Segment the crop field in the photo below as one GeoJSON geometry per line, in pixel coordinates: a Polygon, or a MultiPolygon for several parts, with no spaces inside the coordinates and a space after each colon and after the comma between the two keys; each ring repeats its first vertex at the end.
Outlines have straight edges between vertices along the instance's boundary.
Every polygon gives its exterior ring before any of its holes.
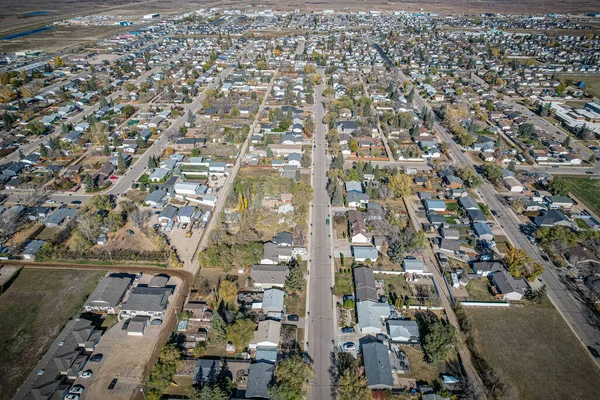
{"type": "Polygon", "coordinates": [[[567,186],[572,193],[587,206],[591,208],[591,211],[600,216],[600,180],[587,177],[561,177],[560,180],[566,183],[567,186]]]}
{"type": "Polygon", "coordinates": [[[494,370],[499,372],[506,382],[515,388],[519,399],[587,399],[596,398],[600,387],[600,372],[556,309],[550,304],[537,305],[525,304],[514,304],[507,308],[468,308],[467,312],[472,320],[476,344],[482,356],[494,370]],[[575,386],[568,382],[579,382],[575,386]]]}
{"type": "Polygon", "coordinates": [[[31,371],[66,323],[81,307],[104,273],[100,271],[60,270],[25,268],[14,282],[0,298],[0,360],[0,399],[10,399],[31,371]]]}

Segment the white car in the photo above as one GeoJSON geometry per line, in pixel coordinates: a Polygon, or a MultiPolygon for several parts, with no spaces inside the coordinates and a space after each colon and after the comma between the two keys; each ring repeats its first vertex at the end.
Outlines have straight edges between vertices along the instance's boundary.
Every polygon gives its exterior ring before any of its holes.
{"type": "Polygon", "coordinates": [[[65,398],[65,400],[79,400],[80,398],[81,397],[77,394],[68,394],[65,398]]]}
{"type": "Polygon", "coordinates": [[[343,344],[343,347],[344,351],[352,351],[356,350],[356,347],[354,343],[352,342],[347,342],[343,344]]]}
{"type": "Polygon", "coordinates": [[[90,370],[88,370],[83,372],[80,375],[81,378],[87,378],[85,379],[92,377],[93,372],[90,370]]]}
{"type": "Polygon", "coordinates": [[[56,202],[56,200],[48,200],[47,203],[50,204],[55,204],[56,202]]]}
{"type": "Polygon", "coordinates": [[[78,386],[74,386],[70,389],[69,393],[74,394],[80,394],[84,391],[84,387],[82,386],[76,385],[78,386]]]}

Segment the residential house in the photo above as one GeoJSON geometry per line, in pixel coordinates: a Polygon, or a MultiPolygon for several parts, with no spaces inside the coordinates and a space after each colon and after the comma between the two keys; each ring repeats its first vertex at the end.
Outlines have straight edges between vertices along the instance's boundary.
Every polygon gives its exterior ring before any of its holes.
{"type": "Polygon", "coordinates": [[[148,195],[144,201],[144,204],[149,206],[153,208],[159,208],[163,207],[167,203],[168,199],[166,191],[161,189],[157,189],[148,195]]]}
{"type": "Polygon", "coordinates": [[[377,302],[369,300],[357,302],[356,306],[358,323],[362,334],[373,334],[382,333],[384,328],[383,321],[388,319],[391,314],[390,305],[386,302],[377,302]]]}
{"type": "Polygon", "coordinates": [[[250,277],[253,283],[254,289],[264,290],[275,287],[283,288],[286,280],[289,275],[289,269],[287,266],[273,265],[264,265],[254,265],[251,270],[250,277]]]}
{"type": "Polygon", "coordinates": [[[280,316],[284,309],[284,301],[285,293],[282,289],[278,288],[272,288],[264,290],[263,298],[262,301],[253,303],[251,308],[255,311],[261,310],[261,311],[269,316],[273,315],[274,316],[280,316]]]}
{"type": "Polygon", "coordinates": [[[445,184],[447,188],[454,189],[458,189],[463,187],[463,180],[453,175],[447,175],[443,177],[444,184],[445,184]]]}
{"type": "Polygon", "coordinates": [[[375,262],[378,258],[378,253],[377,249],[373,246],[351,246],[351,250],[354,260],[358,262],[364,262],[368,260],[375,262]]]}
{"type": "Polygon", "coordinates": [[[349,235],[351,239],[352,243],[370,243],[371,239],[371,235],[368,231],[362,212],[356,210],[348,211],[349,235]]]}
{"type": "Polygon", "coordinates": [[[469,197],[463,197],[458,200],[459,205],[464,209],[467,210],[480,210],[479,206],[475,200],[473,198],[469,197]]]}
{"type": "Polygon", "coordinates": [[[346,194],[346,201],[348,205],[348,207],[359,207],[364,204],[367,204],[369,201],[369,195],[365,193],[357,193],[353,191],[346,194]]]}
{"type": "Polygon", "coordinates": [[[470,209],[466,211],[469,218],[472,223],[481,222],[487,222],[487,218],[480,209],[470,209]]]}
{"type": "Polygon", "coordinates": [[[497,271],[502,271],[504,268],[500,262],[496,261],[478,261],[472,263],[472,267],[475,273],[480,276],[485,277],[497,271]]]}
{"type": "Polygon", "coordinates": [[[491,275],[493,284],[501,294],[504,299],[519,301],[529,290],[529,286],[525,279],[516,279],[509,274],[504,268],[502,270],[495,272],[491,275]]]}
{"type": "Polygon", "coordinates": [[[347,192],[349,193],[350,192],[362,193],[363,191],[361,182],[357,181],[349,181],[345,183],[346,191],[347,192]]]}
{"type": "Polygon", "coordinates": [[[149,182],[156,183],[164,182],[170,173],[170,170],[165,168],[156,168],[151,174],[148,179],[149,182]]]}
{"type": "Polygon", "coordinates": [[[473,222],[473,228],[475,236],[480,240],[486,240],[490,241],[493,240],[494,236],[491,229],[490,228],[486,223],[479,222],[475,222],[474,224],[473,222]]]}
{"type": "Polygon", "coordinates": [[[544,198],[548,204],[550,209],[559,209],[557,208],[569,209],[574,205],[574,201],[568,196],[548,196],[544,198]]]}
{"type": "Polygon", "coordinates": [[[279,246],[278,244],[271,242],[267,242],[263,244],[264,249],[264,253],[260,264],[277,264],[290,261],[292,258],[291,250],[291,246],[279,246]]]}
{"type": "Polygon", "coordinates": [[[424,204],[426,211],[429,211],[442,212],[446,211],[446,205],[444,201],[438,200],[424,200],[424,204]]]}
{"type": "Polygon", "coordinates": [[[418,326],[415,320],[387,320],[387,327],[388,335],[392,342],[407,344],[420,344],[420,338],[418,326]]]}
{"type": "Polygon", "coordinates": [[[539,216],[534,218],[534,222],[538,227],[542,227],[565,226],[570,227],[572,224],[568,217],[564,215],[561,211],[554,209],[549,210],[545,211],[539,216]]]}
{"type": "MultiPolygon", "coordinates": [[[[279,321],[269,319],[258,322],[258,329],[254,333],[253,339],[248,346],[250,350],[254,350],[258,347],[273,347],[277,348],[279,343],[281,332],[282,323],[279,321]]],[[[243,351],[245,349],[235,349],[239,351],[243,351]]]]}
{"type": "Polygon", "coordinates": [[[424,269],[425,266],[422,260],[414,259],[410,259],[406,258],[408,259],[403,259],[402,264],[405,273],[410,273],[416,275],[421,275],[425,272],[424,269]]]}
{"type": "Polygon", "coordinates": [[[379,300],[377,295],[377,291],[374,278],[373,271],[371,268],[364,266],[360,266],[353,269],[354,280],[356,300],[360,302],[361,301],[366,301],[368,300],[376,302],[379,300]]]}
{"type": "Polygon", "coordinates": [[[36,258],[37,253],[41,250],[46,242],[47,241],[41,240],[30,240],[25,246],[21,254],[24,259],[29,260],[35,260],[36,258]]]}
{"type": "Polygon", "coordinates": [[[173,223],[178,212],[178,211],[177,207],[171,205],[167,205],[166,207],[162,209],[162,210],[158,216],[158,223],[164,226],[168,224],[173,223]]]}
{"type": "Polygon", "coordinates": [[[75,217],[77,213],[77,209],[73,208],[60,208],[46,218],[44,222],[44,225],[50,228],[58,228],[67,221],[75,217]]]}
{"type": "Polygon", "coordinates": [[[122,305],[120,314],[121,318],[133,318],[137,316],[146,316],[152,319],[163,319],[166,312],[170,296],[172,295],[173,289],[169,287],[146,287],[136,286],[131,290],[127,299],[122,305]]]}
{"type": "Polygon", "coordinates": [[[258,362],[251,364],[248,370],[248,377],[245,397],[249,399],[255,398],[270,399],[269,388],[275,372],[275,364],[268,362],[258,362]]]}
{"type": "Polygon", "coordinates": [[[127,291],[131,286],[134,280],[135,276],[131,274],[123,273],[112,273],[101,280],[84,304],[83,309],[87,312],[95,312],[112,314],[116,314],[116,309],[123,299],[127,291]]]}
{"type": "Polygon", "coordinates": [[[394,380],[392,373],[388,346],[380,342],[371,342],[362,345],[363,362],[365,370],[365,374],[367,381],[367,387],[370,389],[382,390],[391,389],[394,387],[394,380]]]}

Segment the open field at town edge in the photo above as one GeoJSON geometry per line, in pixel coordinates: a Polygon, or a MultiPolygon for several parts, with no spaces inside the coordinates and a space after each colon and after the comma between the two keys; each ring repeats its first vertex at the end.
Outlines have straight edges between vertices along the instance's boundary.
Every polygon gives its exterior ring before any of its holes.
{"type": "Polygon", "coordinates": [[[600,389],[600,373],[561,316],[553,306],[548,303],[543,305],[529,305],[514,304],[507,308],[468,308],[467,312],[473,322],[475,339],[482,355],[493,369],[501,373],[507,382],[515,386],[518,399],[595,399],[600,389]]]}
{"type": "Polygon", "coordinates": [[[5,293],[0,296],[0,354],[0,399],[10,399],[69,319],[77,312],[103,275],[103,271],[63,270],[53,270],[24,268],[18,277],[5,293]]]}

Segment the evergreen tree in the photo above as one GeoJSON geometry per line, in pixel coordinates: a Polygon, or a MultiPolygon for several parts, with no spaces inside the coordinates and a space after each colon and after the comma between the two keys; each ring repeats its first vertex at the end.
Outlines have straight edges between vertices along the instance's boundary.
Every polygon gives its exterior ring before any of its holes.
{"type": "Polygon", "coordinates": [[[117,167],[118,171],[122,173],[123,172],[126,170],[126,163],[122,153],[119,153],[117,161],[117,167]]]}
{"type": "Polygon", "coordinates": [[[39,151],[41,156],[43,157],[47,157],[48,156],[48,152],[46,147],[43,143],[41,144],[40,145],[40,151],[39,151]]]}
{"type": "Polygon", "coordinates": [[[344,201],[343,196],[339,187],[340,186],[335,186],[333,192],[331,202],[333,207],[334,206],[342,206],[344,205],[344,201]]]}

